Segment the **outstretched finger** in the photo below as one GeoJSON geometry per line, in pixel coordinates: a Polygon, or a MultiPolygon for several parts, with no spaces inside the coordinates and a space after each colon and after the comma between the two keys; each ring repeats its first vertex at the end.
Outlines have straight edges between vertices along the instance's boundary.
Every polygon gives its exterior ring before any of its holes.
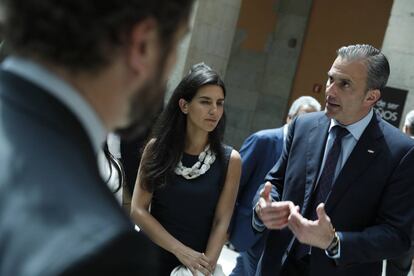
{"type": "Polygon", "coordinates": [[[261,194],[261,197],[264,198],[266,203],[269,204],[271,203],[270,192],[271,194],[272,184],[270,182],[266,182],[263,190],[261,194]]]}
{"type": "Polygon", "coordinates": [[[258,205],[260,208],[264,208],[268,205],[267,204],[266,200],[262,197],[260,198],[259,199],[258,205]]]}
{"type": "Polygon", "coordinates": [[[317,207],[316,211],[318,218],[319,221],[323,222],[327,221],[328,223],[330,220],[327,214],[326,213],[324,206],[324,203],[320,203],[317,207]]]}

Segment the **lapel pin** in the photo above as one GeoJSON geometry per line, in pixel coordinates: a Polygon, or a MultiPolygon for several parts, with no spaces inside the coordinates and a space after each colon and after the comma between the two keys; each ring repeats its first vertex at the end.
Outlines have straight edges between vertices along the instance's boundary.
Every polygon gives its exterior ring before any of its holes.
{"type": "Polygon", "coordinates": [[[375,152],[373,150],[369,149],[368,148],[368,153],[374,154],[373,153],[375,152]]]}

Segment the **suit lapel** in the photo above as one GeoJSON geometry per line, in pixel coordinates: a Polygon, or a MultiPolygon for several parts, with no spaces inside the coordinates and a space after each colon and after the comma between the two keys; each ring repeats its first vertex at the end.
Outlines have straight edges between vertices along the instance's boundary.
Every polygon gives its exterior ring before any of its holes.
{"type": "Polygon", "coordinates": [[[306,175],[305,192],[303,205],[302,210],[302,214],[305,214],[307,208],[314,188],[320,167],[328,134],[329,125],[330,119],[324,115],[324,116],[320,118],[315,126],[310,130],[309,135],[306,154],[306,175]]]}
{"type": "Polygon", "coordinates": [[[331,212],[349,188],[356,183],[359,176],[366,171],[366,169],[376,157],[381,150],[380,144],[378,138],[382,137],[382,133],[378,124],[379,119],[375,113],[374,116],[352,151],[348,159],[339,174],[326,201],[326,211],[331,212]]]}

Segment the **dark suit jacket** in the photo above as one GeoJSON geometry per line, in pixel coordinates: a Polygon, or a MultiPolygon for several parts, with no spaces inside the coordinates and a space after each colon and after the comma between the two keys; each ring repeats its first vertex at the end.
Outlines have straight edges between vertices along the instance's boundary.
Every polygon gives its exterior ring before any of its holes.
{"type": "MultiPolygon", "coordinates": [[[[310,275],[318,276],[325,275],[351,275],[356,276],[381,275],[382,260],[397,256],[409,249],[411,229],[414,219],[414,142],[375,114],[363,133],[338,176],[326,203],[326,211],[337,231],[342,232],[341,249],[341,257],[335,261],[327,257],[324,251],[317,248],[312,248],[310,275]]],[[[277,194],[276,200],[289,200],[300,206],[302,214],[306,212],[316,179],[319,171],[327,136],[330,121],[323,112],[302,115],[291,124],[282,156],[267,177],[275,186],[277,194]]],[[[258,272],[261,276],[277,275],[290,250],[289,245],[294,235],[286,228],[280,231],[270,231],[258,272]]]]}
{"type": "Polygon", "coordinates": [[[243,144],[240,150],[240,154],[242,159],[242,174],[240,182],[239,192],[233,217],[233,227],[230,237],[230,241],[238,251],[245,251],[251,248],[262,236],[252,229],[251,225],[252,219],[252,201],[256,193],[258,188],[263,182],[266,175],[278,160],[282,152],[283,146],[283,126],[281,128],[262,130],[255,133],[248,137],[243,144]]]}
{"type": "Polygon", "coordinates": [[[128,217],[120,207],[99,175],[95,153],[84,129],[74,115],[63,105],[53,97],[35,85],[11,73],[0,70],[0,271],[0,275],[134,275],[152,275],[151,270],[156,267],[146,238],[134,231],[128,217]]]}
{"type": "Polygon", "coordinates": [[[240,182],[239,194],[237,200],[234,214],[233,215],[233,226],[230,237],[230,241],[240,253],[236,261],[236,265],[231,274],[232,276],[241,275],[255,275],[257,264],[263,251],[266,235],[253,230],[251,226],[252,220],[252,201],[258,188],[263,181],[266,175],[278,160],[282,152],[283,146],[283,134],[284,127],[258,131],[247,138],[240,149],[240,153],[242,160],[242,176],[240,182]]]}

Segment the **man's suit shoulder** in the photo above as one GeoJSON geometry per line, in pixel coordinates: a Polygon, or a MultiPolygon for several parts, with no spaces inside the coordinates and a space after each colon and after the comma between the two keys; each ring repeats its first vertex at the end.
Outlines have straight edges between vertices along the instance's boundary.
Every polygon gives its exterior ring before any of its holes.
{"type": "Polygon", "coordinates": [[[274,139],[283,135],[283,127],[279,127],[281,128],[266,129],[258,131],[251,135],[251,137],[260,140],[274,139]]]}
{"type": "Polygon", "coordinates": [[[298,129],[299,129],[301,133],[302,131],[306,132],[315,127],[321,124],[329,123],[330,119],[326,116],[325,112],[321,111],[322,112],[317,112],[307,113],[300,115],[293,120],[289,127],[289,129],[294,128],[296,133],[297,128],[298,129]]]}
{"type": "Polygon", "coordinates": [[[397,128],[380,118],[378,118],[378,124],[385,140],[387,145],[391,148],[395,150],[399,148],[404,151],[406,151],[414,147],[414,140],[403,133],[397,128]]]}
{"type": "Polygon", "coordinates": [[[318,112],[314,112],[302,114],[297,117],[296,116],[296,121],[304,124],[312,122],[318,122],[321,120],[329,121],[329,119],[324,111],[320,111],[318,112]]]}

